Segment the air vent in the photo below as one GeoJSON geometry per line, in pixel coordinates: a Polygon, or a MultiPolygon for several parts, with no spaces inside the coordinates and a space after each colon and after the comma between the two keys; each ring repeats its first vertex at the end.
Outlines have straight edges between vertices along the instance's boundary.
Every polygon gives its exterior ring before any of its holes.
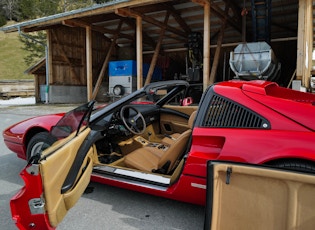
{"type": "Polygon", "coordinates": [[[212,98],[211,102],[203,123],[203,126],[208,127],[231,128],[254,128],[269,129],[270,125],[268,121],[256,113],[247,108],[246,108],[235,102],[222,97],[215,94],[212,98]]]}

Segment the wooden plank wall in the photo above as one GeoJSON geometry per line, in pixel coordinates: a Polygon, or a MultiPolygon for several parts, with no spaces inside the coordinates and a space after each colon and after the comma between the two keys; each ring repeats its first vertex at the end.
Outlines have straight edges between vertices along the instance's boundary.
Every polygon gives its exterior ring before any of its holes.
{"type": "MultiPolygon", "coordinates": [[[[51,55],[50,56],[52,60],[50,66],[51,70],[50,83],[52,85],[71,85],[86,86],[87,82],[86,73],[86,44],[85,42],[86,34],[85,28],[60,26],[49,31],[50,43],[49,51],[51,55]]],[[[96,82],[98,74],[104,60],[106,53],[107,42],[105,41],[104,36],[100,33],[93,31],[93,52],[93,82],[96,82]]]]}

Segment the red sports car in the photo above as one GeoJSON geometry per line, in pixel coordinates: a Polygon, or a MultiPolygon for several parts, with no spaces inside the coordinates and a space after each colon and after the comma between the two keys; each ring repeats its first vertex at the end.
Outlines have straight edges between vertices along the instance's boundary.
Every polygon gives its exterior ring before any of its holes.
{"type": "MultiPolygon", "coordinates": [[[[25,182],[25,186],[11,201],[12,216],[18,227],[27,228],[31,224],[40,229],[54,229],[82,194],[91,179],[98,182],[186,202],[205,205],[206,198],[207,182],[207,162],[214,160],[261,164],[287,168],[294,170],[311,172],[315,172],[315,124],[313,120],[315,116],[315,95],[280,87],[276,83],[263,81],[231,81],[214,84],[203,93],[199,105],[179,106],[179,102],[184,102],[189,83],[183,81],[166,81],[153,83],[101,109],[93,110],[93,102],[83,105],[68,113],[54,126],[49,135],[57,141],[49,148],[32,156],[21,174],[25,182]],[[151,99],[152,103],[140,103],[151,99]]],[[[233,177],[233,171],[227,168],[226,183],[233,177]]],[[[195,97],[191,91],[191,98],[195,97]]]]}
{"type": "Polygon", "coordinates": [[[16,153],[19,158],[25,159],[29,159],[44,148],[47,148],[55,142],[55,138],[51,138],[51,134],[50,136],[49,133],[52,127],[63,117],[65,113],[60,113],[56,114],[53,114],[34,117],[20,122],[9,127],[3,131],[3,138],[6,145],[10,150],[16,153]]]}
{"type": "MultiPolygon", "coordinates": [[[[48,115],[38,116],[24,120],[13,125],[7,128],[3,132],[3,136],[4,142],[8,148],[12,151],[17,154],[18,157],[22,159],[29,160],[32,156],[36,155],[40,151],[42,151],[52,145],[56,140],[54,137],[49,134],[52,127],[56,125],[59,120],[66,114],[64,113],[57,113],[48,115]]],[[[202,84],[190,84],[185,93],[186,100],[179,101],[178,103],[182,106],[188,105],[195,104],[199,103],[201,97],[202,91],[202,84]],[[190,95],[194,96],[193,99],[190,95]]],[[[153,101],[143,101],[139,102],[135,101],[134,103],[146,104],[147,103],[152,105],[153,101]]],[[[106,104],[97,105],[96,109],[106,106],[106,104]]]]}

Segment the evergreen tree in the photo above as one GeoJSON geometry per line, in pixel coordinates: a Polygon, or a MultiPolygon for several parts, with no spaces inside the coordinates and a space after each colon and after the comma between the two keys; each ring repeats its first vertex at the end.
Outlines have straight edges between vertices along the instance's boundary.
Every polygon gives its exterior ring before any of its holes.
{"type": "Polygon", "coordinates": [[[18,4],[18,8],[20,13],[20,16],[21,20],[28,20],[35,19],[37,17],[36,13],[37,1],[31,0],[20,0],[18,4]]]}
{"type": "Polygon", "coordinates": [[[62,11],[65,12],[73,10],[90,6],[94,4],[94,1],[92,0],[60,0],[60,6],[62,11]]]}
{"type": "MultiPolygon", "coordinates": [[[[56,14],[65,11],[67,11],[83,7],[86,7],[93,4],[93,1],[89,0],[28,0],[20,0],[19,4],[21,12],[23,19],[33,19],[39,17],[43,17],[56,14]]],[[[47,43],[46,38],[46,31],[38,31],[40,32],[29,33],[25,36],[20,36],[20,40],[24,43],[23,49],[27,51],[28,55],[24,59],[28,66],[36,63],[41,58],[45,56],[45,47],[46,46],[42,45],[47,43]]]]}
{"type": "MultiPolygon", "coordinates": [[[[53,15],[62,12],[73,10],[90,6],[95,3],[103,3],[111,0],[101,0],[97,1],[89,0],[13,0],[18,2],[18,6],[20,18],[24,20],[29,20],[50,15],[53,15]]],[[[28,66],[36,63],[41,58],[45,56],[45,47],[46,46],[42,45],[47,43],[46,38],[46,31],[38,31],[40,32],[29,33],[24,36],[20,36],[20,40],[24,43],[23,49],[27,51],[28,55],[24,59],[28,66]]],[[[4,1],[10,1],[6,0],[4,1]]]]}
{"type": "Polygon", "coordinates": [[[0,4],[5,17],[9,20],[14,20],[19,21],[19,15],[18,4],[19,0],[1,0],[1,2],[0,4]]]}
{"type": "Polygon", "coordinates": [[[1,0],[0,3],[0,27],[6,24],[7,20],[5,14],[6,16],[4,9],[4,4],[1,0]]]}
{"type": "Polygon", "coordinates": [[[27,51],[28,55],[24,58],[24,60],[27,65],[31,65],[36,63],[38,61],[45,56],[46,33],[45,31],[40,31],[38,32],[30,33],[25,36],[21,35],[19,38],[24,44],[23,48],[22,49],[27,51]]]}

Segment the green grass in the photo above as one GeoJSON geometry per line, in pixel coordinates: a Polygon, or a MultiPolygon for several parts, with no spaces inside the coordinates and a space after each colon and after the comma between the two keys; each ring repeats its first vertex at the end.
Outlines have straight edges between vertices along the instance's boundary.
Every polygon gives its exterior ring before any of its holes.
{"type": "Polygon", "coordinates": [[[33,79],[33,75],[24,74],[24,71],[30,66],[27,66],[23,59],[27,51],[22,50],[22,44],[19,39],[19,36],[17,32],[9,33],[5,33],[0,30],[0,80],[10,80],[29,79],[33,79]]]}

